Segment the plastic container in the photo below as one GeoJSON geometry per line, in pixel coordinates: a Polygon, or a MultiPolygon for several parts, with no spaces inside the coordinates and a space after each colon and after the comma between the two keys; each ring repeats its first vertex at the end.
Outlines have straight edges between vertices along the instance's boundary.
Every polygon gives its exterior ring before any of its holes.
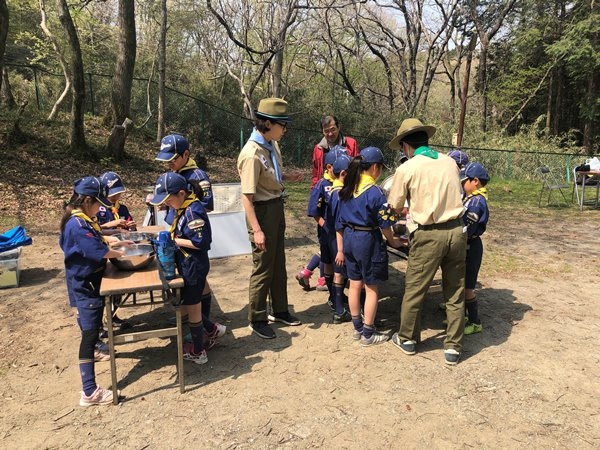
{"type": "Polygon", "coordinates": [[[159,263],[159,270],[162,270],[167,280],[175,279],[176,275],[175,253],[176,249],[175,242],[172,240],[168,231],[162,231],[158,233],[157,248],[157,255],[159,263]]]}
{"type": "Polygon", "coordinates": [[[20,262],[21,246],[15,249],[0,253],[0,288],[6,288],[17,287],[19,286],[20,268],[20,262]]]}

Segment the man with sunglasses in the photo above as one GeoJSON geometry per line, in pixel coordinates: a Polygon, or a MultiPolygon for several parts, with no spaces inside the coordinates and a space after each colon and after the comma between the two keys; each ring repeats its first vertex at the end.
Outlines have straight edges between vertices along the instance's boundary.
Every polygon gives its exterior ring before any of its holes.
{"type": "Polygon", "coordinates": [[[253,267],[249,282],[249,308],[248,315],[251,331],[264,339],[271,339],[276,337],[268,321],[282,323],[289,326],[296,326],[301,324],[300,320],[290,314],[288,310],[287,279],[284,236],[285,232],[285,223],[283,198],[284,190],[283,180],[299,180],[301,175],[289,176],[283,175],[282,160],[278,142],[285,134],[288,124],[291,120],[287,112],[287,102],[279,98],[268,98],[261,100],[255,114],[254,128],[249,139],[239,154],[237,166],[241,181],[242,203],[245,211],[249,237],[252,247],[253,267]],[[268,311],[267,297],[270,298],[271,312],[268,311]]]}

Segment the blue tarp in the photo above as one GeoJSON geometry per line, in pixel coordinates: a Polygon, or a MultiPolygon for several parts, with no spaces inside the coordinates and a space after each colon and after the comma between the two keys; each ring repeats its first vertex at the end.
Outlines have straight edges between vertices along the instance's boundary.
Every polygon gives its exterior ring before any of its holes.
{"type": "Polygon", "coordinates": [[[0,252],[11,250],[15,248],[23,246],[32,244],[32,238],[28,236],[26,231],[23,226],[17,226],[0,235],[0,252]]]}

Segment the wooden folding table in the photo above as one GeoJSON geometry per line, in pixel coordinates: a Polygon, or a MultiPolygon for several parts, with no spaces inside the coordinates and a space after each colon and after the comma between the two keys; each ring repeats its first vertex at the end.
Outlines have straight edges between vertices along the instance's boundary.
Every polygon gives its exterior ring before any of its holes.
{"type": "MultiPolygon", "coordinates": [[[[105,299],[105,306],[107,321],[113,396],[113,403],[118,405],[118,396],[115,351],[115,344],[130,343],[146,339],[177,336],[177,354],[178,358],[177,367],[180,389],[181,394],[185,392],[183,361],[183,340],[181,307],[175,306],[176,323],[175,327],[162,328],[136,332],[132,330],[114,335],[112,319],[112,303],[117,304],[120,308],[127,307],[136,307],[150,305],[155,305],[159,302],[164,302],[167,297],[157,269],[156,260],[146,268],[135,271],[120,271],[109,262],[100,286],[100,293],[105,299]],[[160,295],[155,298],[154,291],[160,291],[160,295]]],[[[175,290],[178,298],[180,298],[180,290],[184,285],[183,278],[179,277],[168,282],[169,288],[175,290]]]]}

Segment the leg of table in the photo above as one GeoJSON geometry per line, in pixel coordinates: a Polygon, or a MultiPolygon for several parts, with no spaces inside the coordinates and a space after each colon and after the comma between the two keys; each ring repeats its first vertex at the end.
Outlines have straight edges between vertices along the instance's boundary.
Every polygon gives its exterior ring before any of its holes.
{"type": "Polygon", "coordinates": [[[184,371],[183,358],[183,341],[182,322],[182,318],[181,309],[178,305],[175,309],[176,315],[177,337],[177,344],[178,366],[179,381],[180,389],[180,393],[184,393],[185,391],[184,371]]]}
{"type": "MultiPolygon", "coordinates": [[[[117,383],[116,364],[114,344],[114,335],[112,319],[112,313],[113,296],[108,296],[105,300],[105,309],[107,317],[108,339],[109,350],[110,360],[111,374],[113,397],[113,404],[115,405],[119,404],[117,383]]],[[[118,297],[113,300],[118,302],[118,297]]]]}
{"type": "Polygon", "coordinates": [[[586,186],[585,179],[585,175],[581,186],[581,195],[580,210],[583,210],[583,208],[585,201],[585,184],[586,186]]]}

